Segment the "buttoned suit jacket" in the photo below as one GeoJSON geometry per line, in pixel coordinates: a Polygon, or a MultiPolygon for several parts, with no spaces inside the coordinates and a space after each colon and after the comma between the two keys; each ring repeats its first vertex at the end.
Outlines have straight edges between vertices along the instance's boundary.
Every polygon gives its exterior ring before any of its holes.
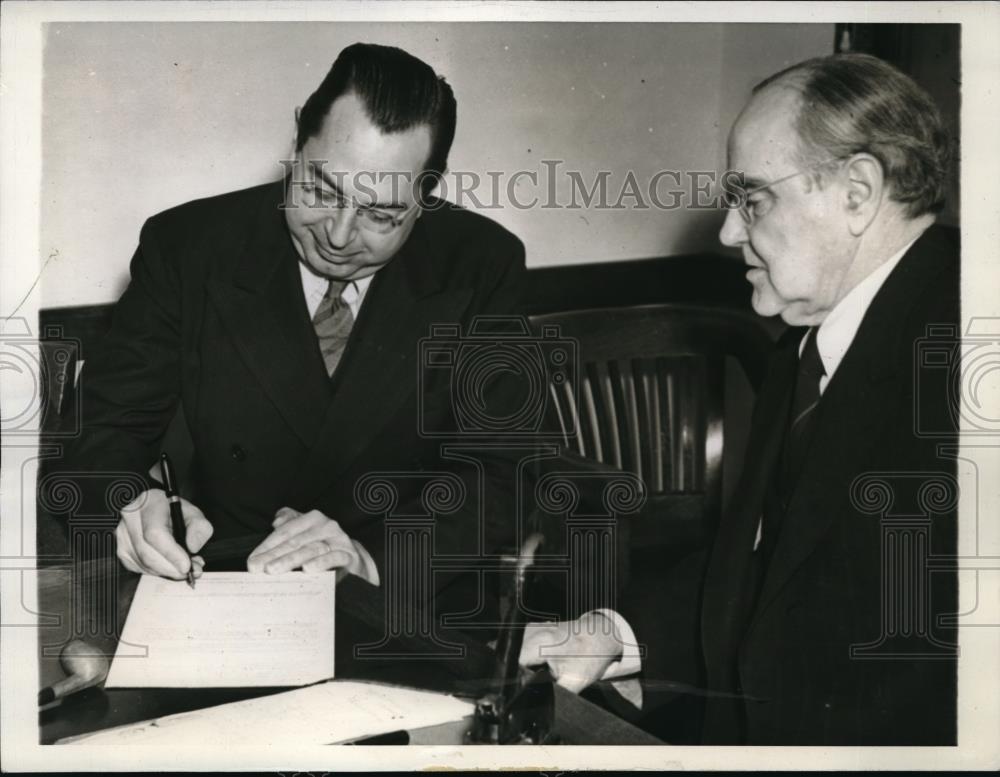
{"type": "MultiPolygon", "coordinates": [[[[88,354],[82,374],[82,434],[60,467],[74,473],[110,473],[147,481],[167,424],[181,405],[195,450],[196,492],[218,540],[268,532],[278,507],[323,511],[368,550],[386,581],[386,515],[369,512],[355,490],[363,477],[381,472],[414,474],[412,489],[404,485],[395,499],[397,512],[428,512],[421,504],[422,474],[461,469],[454,461],[442,462],[439,439],[429,439],[420,429],[448,430],[456,425],[447,374],[420,385],[419,343],[436,323],[456,325],[466,334],[474,316],[518,314],[524,269],[524,247],[515,236],[487,218],[437,200],[419,217],[401,251],[374,276],[333,380],[327,375],[302,291],[297,257],[282,213],[283,181],[184,204],[154,216],[144,225],[131,267],[131,281],[115,308],[112,326],[97,353],[88,354]]],[[[480,505],[473,490],[481,476],[471,464],[460,473],[471,490],[460,499],[464,508],[435,515],[434,554],[474,554],[502,542],[510,532],[509,513],[480,505]]],[[[427,586],[439,592],[453,576],[428,572],[427,586]]]]}
{"type": "MultiPolygon", "coordinates": [[[[768,484],[780,459],[804,328],[789,329],[778,343],[754,407],[742,473],[713,545],[701,597],[701,654],[704,660],[704,742],[708,744],[798,745],[953,745],[956,734],[956,661],[954,628],[938,620],[956,612],[956,579],[946,566],[956,549],[955,464],[955,387],[947,369],[922,367],[919,356],[932,326],[944,329],[944,350],[956,358],[959,305],[959,249],[956,236],[934,226],[914,243],[880,288],[817,407],[814,436],[806,452],[770,564],[756,593],[760,569],[754,548],[768,484]]],[[[656,679],[647,675],[647,709],[657,705],[656,679]]],[[[678,645],[649,643],[649,655],[675,652],[678,645]]]]}

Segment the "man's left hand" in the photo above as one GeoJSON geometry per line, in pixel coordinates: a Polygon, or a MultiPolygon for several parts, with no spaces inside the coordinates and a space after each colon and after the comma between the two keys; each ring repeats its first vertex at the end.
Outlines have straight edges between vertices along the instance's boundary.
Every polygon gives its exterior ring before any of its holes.
{"type": "Polygon", "coordinates": [[[340,527],[338,523],[317,510],[301,513],[285,506],[279,510],[272,524],[274,530],[249,556],[247,562],[248,571],[278,574],[301,568],[304,572],[316,572],[331,569],[338,569],[337,582],[348,574],[358,574],[362,564],[359,554],[352,540],[340,527]]]}

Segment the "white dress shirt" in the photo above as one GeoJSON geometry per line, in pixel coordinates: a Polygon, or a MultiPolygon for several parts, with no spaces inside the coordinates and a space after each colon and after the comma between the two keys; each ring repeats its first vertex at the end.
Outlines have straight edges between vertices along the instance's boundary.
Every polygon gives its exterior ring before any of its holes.
{"type": "MultiPolygon", "coordinates": [[[[914,239],[862,280],[833,308],[820,325],[816,332],[817,349],[824,367],[824,376],[820,379],[819,392],[821,397],[848,350],[872,301],[889,275],[916,240],[914,239]]],[[[762,537],[763,518],[758,523],[753,550],[758,550],[762,537]]],[[[807,332],[799,343],[799,356],[805,347],[807,332]]]]}
{"type": "MultiPolygon", "coordinates": [[[[830,311],[817,330],[817,347],[824,367],[825,375],[820,379],[819,388],[821,397],[850,346],[871,303],[885,281],[915,241],[915,238],[861,281],[830,311]]],[[[805,343],[805,336],[799,346],[800,356],[805,343]]]]}
{"type": "MultiPolygon", "coordinates": [[[[302,285],[310,318],[312,318],[329,287],[330,279],[314,274],[305,263],[300,261],[299,266],[302,285]]],[[[363,301],[374,275],[370,275],[362,279],[347,283],[341,295],[342,299],[347,303],[356,321],[363,301]]]]}

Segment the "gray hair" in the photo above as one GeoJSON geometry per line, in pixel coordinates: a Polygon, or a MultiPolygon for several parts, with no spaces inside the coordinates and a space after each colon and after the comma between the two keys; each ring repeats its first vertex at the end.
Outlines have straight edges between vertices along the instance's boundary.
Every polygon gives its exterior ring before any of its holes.
{"type": "Polygon", "coordinates": [[[829,159],[840,159],[859,153],[870,153],[882,166],[891,199],[902,204],[909,218],[940,211],[944,207],[946,182],[951,162],[951,142],[938,110],[930,96],[910,78],[885,61],[866,54],[846,53],[811,59],[792,66],[764,80],[753,89],[754,95],[768,86],[777,85],[792,88],[800,94],[799,110],[795,125],[800,139],[802,163],[815,165],[829,159]]]}

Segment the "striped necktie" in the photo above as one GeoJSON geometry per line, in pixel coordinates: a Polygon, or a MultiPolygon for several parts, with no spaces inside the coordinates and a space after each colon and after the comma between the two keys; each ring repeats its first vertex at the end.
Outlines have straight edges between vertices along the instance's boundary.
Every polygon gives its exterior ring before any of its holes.
{"type": "Polygon", "coordinates": [[[332,376],[340,360],[346,346],[354,320],[350,306],[341,297],[347,283],[339,281],[330,281],[328,289],[316,311],[312,320],[328,375],[332,376]]]}
{"type": "Polygon", "coordinates": [[[820,400],[819,385],[825,371],[817,346],[816,328],[811,328],[806,335],[807,340],[800,356],[790,416],[790,420],[783,458],[782,477],[784,490],[790,492],[797,479],[814,424],[816,408],[820,400]]]}
{"type": "Polygon", "coordinates": [[[770,559],[805,457],[815,424],[816,410],[820,400],[819,383],[825,372],[816,341],[816,327],[807,331],[805,344],[799,359],[795,385],[784,444],[779,464],[771,480],[765,500],[762,536],[762,550],[765,563],[770,559]]]}

